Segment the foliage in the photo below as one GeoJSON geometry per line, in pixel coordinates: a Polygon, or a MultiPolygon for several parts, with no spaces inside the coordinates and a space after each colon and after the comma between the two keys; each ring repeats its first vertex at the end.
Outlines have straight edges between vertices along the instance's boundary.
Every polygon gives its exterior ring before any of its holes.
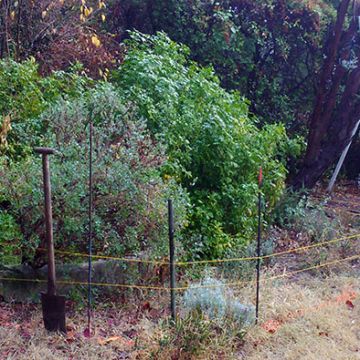
{"type": "Polygon", "coordinates": [[[314,1],[302,0],[227,0],[223,1],[185,0],[147,0],[143,1],[128,0],[110,2],[109,11],[112,20],[106,24],[108,30],[124,37],[124,29],[134,28],[146,33],[165,32],[175,41],[186,44],[191,50],[191,58],[203,65],[213,65],[225,88],[238,90],[251,101],[251,110],[265,123],[282,120],[295,131],[305,131],[305,121],[312,104],[315,75],[322,60],[321,43],[336,12],[331,1],[319,0],[314,1]],[[116,13],[122,16],[112,16],[116,13]]]}
{"type": "MultiPolygon", "coordinates": [[[[135,110],[131,104],[122,100],[110,85],[100,85],[75,100],[65,98],[44,112],[39,119],[39,124],[45,124],[48,129],[44,136],[43,144],[56,148],[61,154],[51,158],[55,244],[57,248],[64,248],[85,251],[86,247],[88,220],[88,127],[90,118],[94,121],[94,203],[95,210],[94,221],[94,249],[102,253],[115,255],[134,254],[147,252],[152,256],[163,256],[167,254],[166,198],[172,197],[176,205],[177,227],[183,226],[187,201],[186,195],[174,181],[164,182],[160,175],[160,168],[166,159],[162,146],[151,139],[143,120],[137,118],[135,110]]],[[[24,238],[22,245],[23,255],[30,256],[38,246],[44,246],[44,236],[42,208],[43,199],[42,190],[39,181],[41,177],[41,162],[38,156],[29,156],[14,164],[10,164],[3,159],[0,169],[0,195],[2,202],[8,204],[7,212],[21,228],[24,238]]]]}
{"type": "Polygon", "coordinates": [[[218,79],[211,68],[202,68],[188,59],[189,51],[187,47],[174,43],[163,32],[151,37],[135,32],[128,43],[129,48],[123,64],[113,75],[111,80],[117,87],[120,94],[136,104],[140,115],[146,119],[149,128],[157,140],[165,145],[168,159],[162,169],[164,178],[171,178],[180,183],[187,189],[191,197],[192,209],[188,234],[188,246],[194,257],[221,257],[231,247],[248,241],[253,237],[256,225],[257,175],[260,165],[264,168],[265,179],[263,189],[269,209],[273,207],[282,192],[286,171],[284,165],[290,148],[295,153],[298,147],[295,142],[288,142],[283,125],[267,125],[260,131],[256,126],[256,119],[249,115],[248,102],[237,93],[229,93],[222,89],[218,79]]]}
{"type": "Polygon", "coordinates": [[[359,27],[360,7],[357,1],[343,0],[339,2],[336,19],[332,25],[322,50],[323,56],[321,64],[321,69],[317,78],[314,106],[308,124],[309,131],[307,139],[307,147],[301,168],[291,183],[294,189],[298,189],[302,187],[313,188],[320,179],[332,165],[336,163],[340,155],[350,142],[353,136],[353,132],[358,123],[360,116],[360,64],[358,60],[360,56],[360,34],[359,27]]]}
{"type": "Polygon", "coordinates": [[[236,350],[246,333],[247,328],[253,321],[254,310],[252,306],[245,306],[238,301],[230,290],[227,290],[222,282],[211,278],[207,278],[202,282],[198,284],[192,284],[185,293],[183,298],[183,302],[186,312],[173,323],[167,323],[163,324],[161,333],[157,334],[157,339],[159,339],[159,346],[152,351],[152,358],[162,358],[165,353],[166,357],[190,359],[195,358],[201,358],[205,355],[208,358],[220,358],[224,352],[229,356],[236,353],[236,350]],[[203,289],[198,287],[203,285],[203,289]]]}
{"type": "Polygon", "coordinates": [[[40,177],[40,163],[29,152],[34,145],[49,145],[60,149],[63,155],[53,159],[53,175],[56,224],[60,237],[58,245],[80,248],[86,233],[86,164],[87,160],[85,126],[92,117],[97,127],[95,132],[106,150],[98,151],[101,186],[97,190],[101,199],[96,204],[99,226],[94,228],[102,240],[99,249],[115,253],[135,252],[147,247],[139,237],[155,239],[158,230],[153,225],[162,213],[165,199],[171,188],[177,194],[178,183],[189,192],[191,208],[186,222],[182,210],[187,201],[181,194],[173,200],[179,204],[179,222],[187,228],[178,234],[186,248],[188,256],[216,258],[237,250],[250,241],[256,230],[257,174],[261,165],[265,175],[263,190],[269,212],[282,193],[286,172],[285,165],[289,152],[296,153],[300,148],[297,142],[287,140],[283,125],[266,125],[259,131],[256,119],[249,114],[248,101],[235,92],[230,93],[223,90],[212,68],[202,68],[189,59],[189,49],[172,41],[163,32],[151,37],[134,31],[128,43],[128,50],[125,62],[110,78],[115,88],[99,84],[93,92],[84,89],[94,86],[94,82],[78,74],[79,66],[71,72],[56,72],[47,77],[40,77],[33,60],[20,64],[13,61],[4,61],[2,91],[5,95],[1,110],[4,115],[10,114],[12,129],[7,134],[7,145],[2,162],[2,172],[8,175],[1,180],[6,186],[3,195],[5,202],[16,203],[11,214],[20,226],[27,246],[33,249],[41,243],[41,212],[34,204],[41,204],[41,195],[31,190],[39,187],[34,174],[40,177]],[[118,139],[126,142],[117,149],[125,158],[125,163],[114,158],[118,139]],[[125,224],[111,219],[116,213],[125,220],[125,224]],[[140,188],[149,193],[147,200],[142,196],[140,188]],[[120,245],[120,239],[127,238],[126,245],[120,245]],[[145,138],[141,145],[135,141],[145,138]],[[15,158],[19,164],[10,164],[15,158]],[[152,191],[153,175],[156,180],[152,191]]]}
{"type": "Polygon", "coordinates": [[[22,239],[22,235],[18,226],[11,215],[9,215],[6,211],[2,211],[0,214],[0,263],[5,264],[20,263],[19,255],[19,245],[22,239]]]}
{"type": "Polygon", "coordinates": [[[50,74],[52,70],[64,70],[75,63],[80,61],[84,66],[84,72],[94,78],[105,78],[109,69],[122,59],[120,49],[111,36],[102,30],[104,24],[106,20],[106,2],[99,0],[56,0],[52,1],[42,0],[35,1],[31,0],[11,1],[5,0],[0,3],[0,26],[3,30],[0,34],[0,58],[14,58],[19,61],[33,56],[40,64],[41,73],[50,74]]]}
{"type": "Polygon", "coordinates": [[[86,87],[91,85],[91,80],[85,76],[77,74],[82,67],[75,66],[67,72],[55,72],[51,75],[47,77],[41,77],[38,72],[38,66],[33,58],[29,60],[21,63],[9,59],[0,61],[0,125],[3,125],[7,119],[11,130],[7,132],[6,137],[0,144],[7,145],[0,148],[0,155],[2,153],[12,157],[22,156],[26,153],[30,152],[32,146],[40,141],[46,129],[45,124],[38,121],[38,117],[48,106],[56,101],[60,97],[66,95],[70,97],[78,96],[84,91],[86,87]]]}
{"type": "Polygon", "coordinates": [[[232,291],[226,288],[225,284],[219,280],[207,278],[205,280],[199,283],[190,285],[188,290],[184,293],[184,304],[188,312],[197,312],[211,319],[215,319],[222,321],[225,317],[233,320],[242,326],[251,324],[254,319],[254,308],[251,306],[246,306],[240,303],[235,297],[232,291]]]}
{"type": "Polygon", "coordinates": [[[302,235],[308,238],[308,240],[318,242],[328,240],[336,236],[341,227],[340,222],[328,217],[323,207],[312,202],[305,191],[296,192],[288,189],[284,194],[282,198],[278,203],[273,213],[273,222],[283,228],[293,230],[297,233],[302,235]]]}
{"type": "Polygon", "coordinates": [[[146,351],[150,353],[148,358],[165,359],[171,358],[182,359],[189,359],[200,358],[215,359],[222,358],[225,353],[228,358],[233,358],[237,356],[237,351],[246,333],[245,327],[239,326],[239,323],[227,319],[223,319],[222,323],[212,319],[205,317],[198,313],[191,313],[177,320],[175,324],[168,322],[162,325],[160,333],[159,330],[157,336],[158,345],[146,351]]]}

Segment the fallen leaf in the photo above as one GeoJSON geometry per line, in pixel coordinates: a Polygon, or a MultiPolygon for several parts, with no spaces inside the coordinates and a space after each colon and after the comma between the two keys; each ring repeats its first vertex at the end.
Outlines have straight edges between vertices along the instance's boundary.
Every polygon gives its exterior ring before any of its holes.
{"type": "Polygon", "coordinates": [[[97,340],[100,346],[101,345],[105,345],[111,342],[116,341],[121,339],[121,337],[119,336],[112,336],[114,337],[104,338],[98,338],[98,340],[97,340]]]}
{"type": "Polygon", "coordinates": [[[354,303],[353,305],[352,301],[348,300],[347,299],[346,304],[350,310],[354,309],[354,303]]]}
{"type": "Polygon", "coordinates": [[[91,334],[89,328],[86,328],[83,332],[84,337],[89,338],[91,337],[91,334]]]}
{"type": "Polygon", "coordinates": [[[261,326],[264,330],[272,334],[276,332],[280,327],[282,324],[283,323],[277,320],[270,320],[261,325],[261,326]]]}
{"type": "Polygon", "coordinates": [[[142,308],[145,312],[145,310],[150,310],[151,308],[151,306],[149,302],[145,302],[142,307],[142,308]]]}
{"type": "Polygon", "coordinates": [[[134,341],[132,340],[127,339],[121,336],[111,336],[113,337],[103,338],[99,337],[97,341],[99,345],[106,345],[113,342],[119,342],[125,347],[133,347],[134,345],[134,341]]]}

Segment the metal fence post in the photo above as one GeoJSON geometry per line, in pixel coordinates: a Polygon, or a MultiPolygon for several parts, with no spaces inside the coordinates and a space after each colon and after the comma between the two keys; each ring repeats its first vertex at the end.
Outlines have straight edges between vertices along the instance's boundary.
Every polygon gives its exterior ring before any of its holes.
{"type": "Polygon", "coordinates": [[[175,256],[174,233],[174,229],[173,206],[172,201],[170,198],[168,201],[168,215],[169,237],[169,245],[170,265],[169,263],[170,269],[170,295],[171,297],[170,302],[171,316],[173,321],[176,321],[176,309],[175,288],[176,284],[175,277],[176,277],[175,270],[175,256]]]}
{"type": "Polygon", "coordinates": [[[258,323],[259,311],[259,304],[260,282],[260,264],[261,258],[260,260],[261,252],[261,189],[263,177],[262,174],[262,168],[260,168],[259,171],[258,186],[259,184],[258,199],[258,218],[257,239],[257,260],[256,269],[257,273],[256,282],[256,312],[255,317],[256,315],[255,321],[256,325],[258,323]]]}
{"type": "Polygon", "coordinates": [[[89,196],[88,219],[88,280],[88,302],[87,306],[88,328],[87,327],[89,338],[91,335],[91,326],[92,304],[92,248],[93,228],[92,230],[93,222],[93,124],[94,123],[90,122],[89,127],[89,180],[88,184],[89,188],[89,196]]]}

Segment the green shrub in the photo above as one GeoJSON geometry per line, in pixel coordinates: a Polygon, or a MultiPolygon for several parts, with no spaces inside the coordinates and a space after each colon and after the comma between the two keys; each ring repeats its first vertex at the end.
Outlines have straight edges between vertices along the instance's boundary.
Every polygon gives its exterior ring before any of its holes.
{"type": "Polygon", "coordinates": [[[38,66],[32,57],[30,60],[20,63],[10,59],[4,60],[0,60],[0,136],[1,134],[1,126],[6,116],[10,116],[12,130],[8,133],[7,146],[0,147],[0,153],[5,154],[13,158],[21,157],[31,152],[31,147],[40,141],[45,130],[46,123],[39,122],[38,118],[43,111],[51,104],[55,103],[59,97],[66,95],[70,97],[78,96],[84,91],[87,86],[91,85],[91,80],[85,76],[79,75],[81,69],[81,65],[76,65],[67,72],[59,71],[54,73],[47,77],[42,77],[38,72],[38,66]]]}
{"type": "MultiPolygon", "coordinates": [[[[167,254],[167,199],[171,197],[176,205],[175,211],[178,227],[182,227],[185,221],[185,210],[188,201],[185,193],[173,180],[163,181],[160,170],[166,158],[162,146],[150,138],[144,121],[136,117],[134,106],[122,100],[110,85],[102,85],[75,100],[63,99],[43,113],[38,123],[46,123],[47,131],[44,136],[43,143],[58,150],[60,155],[51,156],[51,177],[53,192],[54,237],[56,247],[82,251],[86,249],[88,221],[88,140],[89,118],[94,120],[94,225],[94,251],[114,255],[135,254],[148,252],[150,256],[163,256],[167,254]]],[[[41,182],[41,160],[39,156],[32,155],[16,163],[10,163],[4,160],[0,166],[0,198],[10,203],[8,211],[21,226],[24,238],[23,249],[28,255],[44,241],[43,216],[43,198],[41,182]]]]}
{"type": "Polygon", "coordinates": [[[302,235],[311,241],[318,242],[328,240],[337,236],[341,228],[341,222],[338,220],[329,218],[324,209],[323,206],[316,204],[310,200],[306,191],[295,192],[291,190],[287,190],[275,208],[272,217],[272,222],[277,225],[283,228],[292,230],[302,235]]]}
{"type": "Polygon", "coordinates": [[[231,290],[227,288],[222,281],[208,277],[199,283],[191,284],[184,294],[183,298],[185,307],[188,312],[196,312],[211,319],[221,322],[226,318],[238,323],[239,326],[249,325],[254,322],[254,317],[255,311],[254,306],[244,305],[237,300],[231,290]]]}
{"type": "Polygon", "coordinates": [[[0,211],[7,211],[20,227],[27,255],[41,243],[44,237],[42,222],[41,161],[29,151],[35,145],[49,145],[61,150],[62,156],[52,157],[52,179],[54,190],[54,220],[57,247],[85,249],[87,228],[87,126],[90,118],[95,122],[95,219],[96,249],[111,254],[126,254],[151,249],[153,254],[165,254],[165,226],[166,197],[174,197],[177,222],[185,230],[177,233],[189,256],[195,258],[217,258],[236,253],[250,242],[256,232],[257,175],[261,165],[265,174],[263,190],[269,214],[282,193],[286,174],[285,164],[289,153],[299,152],[298,143],[288,141],[283,125],[269,125],[259,129],[257,121],[248,111],[249,102],[235,92],[231,93],[223,90],[212,68],[202,68],[188,59],[189,49],[172,41],[163,33],[151,37],[136,32],[131,34],[126,58],[122,66],[112,74],[111,80],[114,87],[100,83],[94,90],[83,90],[94,85],[88,79],[77,74],[78,69],[68,73],[55,73],[45,79],[38,75],[36,65],[32,60],[21,64],[10,61],[0,63],[3,71],[0,75],[0,107],[2,116],[11,115],[12,129],[8,135],[8,144],[0,161],[0,211]]]}
{"type": "Polygon", "coordinates": [[[168,159],[162,169],[164,176],[173,178],[187,189],[190,195],[192,206],[190,222],[187,233],[188,245],[193,257],[220,257],[233,248],[247,243],[254,235],[256,226],[257,176],[260,166],[264,168],[265,179],[263,189],[269,209],[272,209],[283,190],[286,170],[284,165],[289,149],[298,150],[296,144],[288,141],[283,125],[271,125],[259,130],[256,125],[256,119],[249,114],[247,101],[237,93],[229,93],[221,88],[212,68],[201,68],[188,59],[189,51],[187,47],[174,43],[162,32],[153,37],[135,32],[128,43],[129,48],[124,62],[112,77],[112,81],[118,88],[119,93],[137,105],[139,114],[146,119],[149,128],[156,139],[165,145],[168,159]]]}
{"type": "Polygon", "coordinates": [[[14,263],[19,263],[21,259],[20,245],[22,241],[22,237],[19,226],[11,215],[4,211],[5,212],[0,212],[0,264],[6,264],[10,265],[14,263]]]}

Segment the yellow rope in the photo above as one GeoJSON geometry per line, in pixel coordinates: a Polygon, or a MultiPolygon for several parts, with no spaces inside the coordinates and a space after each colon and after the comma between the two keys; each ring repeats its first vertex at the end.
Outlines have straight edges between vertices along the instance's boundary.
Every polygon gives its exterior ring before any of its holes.
{"type": "MultiPolygon", "coordinates": [[[[106,283],[96,282],[92,282],[92,285],[95,286],[114,287],[127,288],[144,289],[155,290],[170,291],[170,288],[156,286],[136,285],[126,284],[106,283]]],[[[0,280],[10,281],[33,282],[42,283],[46,283],[47,281],[48,280],[40,279],[22,279],[18,278],[0,277],[0,280]]],[[[74,281],[60,280],[55,282],[58,284],[69,285],[87,285],[88,283],[89,282],[74,281]]]]}
{"type": "MultiPolygon", "coordinates": [[[[343,259],[333,261],[326,263],[313,266],[304,269],[298,270],[267,278],[260,279],[260,282],[264,282],[292,276],[293,275],[307,271],[324,267],[329,266],[347,261],[355,260],[360,258],[360,254],[359,254],[343,259]]],[[[229,283],[209,285],[203,285],[191,286],[191,288],[214,288],[228,286],[234,287],[246,284],[252,283],[256,280],[251,280],[249,281],[245,281],[229,283]]],[[[178,287],[173,290],[182,291],[186,290],[190,287],[178,287]]]]}
{"type": "MultiPolygon", "coordinates": [[[[170,264],[166,261],[162,261],[138,259],[134,259],[118,257],[115,257],[103,255],[90,255],[85,253],[73,252],[59,250],[55,250],[55,253],[66,255],[82,257],[87,257],[91,256],[92,258],[99,259],[103,259],[114,260],[132,263],[145,263],[157,265],[167,265],[170,264]]],[[[48,250],[40,247],[39,251],[43,251],[45,252],[48,250]]]]}
{"type": "Polygon", "coordinates": [[[309,249],[319,247],[349,239],[352,239],[360,236],[360,233],[356,234],[344,237],[323,242],[305,246],[297,248],[262,256],[258,257],[257,256],[251,257],[234,258],[228,259],[203,260],[186,262],[177,262],[176,265],[199,264],[214,263],[236,262],[250,260],[265,259],[291,253],[308,250],[309,249]]]}
{"type": "MultiPolygon", "coordinates": [[[[282,255],[292,253],[303,251],[313,248],[319,247],[353,238],[360,237],[360,233],[356,234],[331,240],[301,247],[271,254],[258,257],[257,256],[249,257],[232,258],[226,259],[203,260],[184,262],[175,262],[175,265],[180,266],[184,266],[194,264],[223,263],[247,261],[261,259],[265,259],[282,255]]],[[[91,255],[93,258],[114,260],[133,263],[145,263],[159,265],[169,265],[168,261],[145,260],[141,259],[133,259],[100,255],[91,255]]],[[[56,250],[54,252],[61,254],[74,256],[89,257],[89,254],[56,250]]],[[[42,251],[48,251],[45,249],[38,249],[42,251]]]]}
{"type": "MultiPolygon", "coordinates": [[[[329,266],[347,261],[355,260],[360,258],[360,254],[358,254],[353,256],[309,267],[304,269],[298,270],[267,278],[264,278],[259,281],[263,282],[288,277],[303,272],[324,267],[329,266]]],[[[123,288],[146,289],[150,290],[167,291],[173,290],[176,291],[183,291],[189,289],[189,286],[184,287],[168,288],[156,286],[138,285],[125,284],[103,283],[97,282],[95,283],[91,283],[95,286],[116,287],[123,288]]],[[[197,288],[213,288],[229,286],[233,287],[251,283],[255,280],[251,280],[249,281],[245,281],[212,285],[201,285],[191,286],[192,289],[197,288]]],[[[13,281],[32,282],[36,282],[45,283],[48,281],[41,279],[22,279],[16,278],[0,277],[0,280],[13,281]]],[[[87,285],[87,282],[82,282],[61,280],[56,282],[59,284],[70,285],[87,285]]]]}

